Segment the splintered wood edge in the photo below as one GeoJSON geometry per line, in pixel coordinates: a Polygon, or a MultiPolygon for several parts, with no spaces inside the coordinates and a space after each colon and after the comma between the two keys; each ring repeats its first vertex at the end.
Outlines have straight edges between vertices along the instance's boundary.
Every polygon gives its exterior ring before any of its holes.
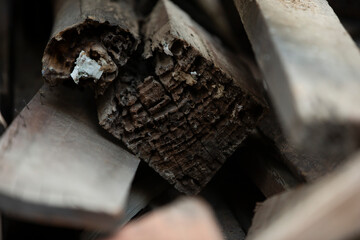
{"type": "Polygon", "coordinates": [[[110,84],[117,76],[122,67],[125,65],[139,45],[140,41],[138,19],[130,2],[122,1],[113,1],[107,0],[103,1],[91,0],[57,0],[55,6],[55,21],[52,35],[45,49],[42,61],[42,74],[45,80],[50,84],[54,86],[64,81],[73,79],[77,84],[89,86],[93,87],[96,95],[102,95],[110,84]],[[82,51],[89,57],[98,63],[102,74],[96,78],[92,79],[93,76],[75,78],[70,75],[76,66],[76,60],[82,51]]]}
{"type": "Polygon", "coordinates": [[[139,159],[117,145],[97,127],[96,115],[92,114],[91,93],[62,87],[50,88],[45,85],[35,96],[14,121],[2,137],[0,141],[0,207],[2,212],[19,217],[31,220],[62,225],[92,229],[104,229],[112,228],[124,214],[130,187],[139,163],[139,159]]]}
{"type": "Polygon", "coordinates": [[[280,0],[256,0],[252,1],[240,0],[235,0],[237,7],[254,50],[257,59],[267,83],[271,97],[286,133],[298,147],[314,152],[319,152],[324,155],[337,155],[341,158],[345,158],[359,147],[360,137],[359,129],[360,117],[360,108],[353,105],[360,102],[360,80],[360,56],[358,48],[341,24],[338,18],[325,0],[299,2],[280,0]]]}
{"type": "Polygon", "coordinates": [[[334,173],[310,185],[307,185],[273,197],[260,204],[256,210],[255,216],[253,220],[253,224],[249,232],[247,240],[282,240],[291,239],[295,240],[306,239],[312,239],[316,240],[327,239],[347,239],[360,235],[360,207],[358,199],[360,198],[360,175],[358,171],[360,167],[360,154],[359,152],[350,158],[347,164],[340,168],[334,173]]]}

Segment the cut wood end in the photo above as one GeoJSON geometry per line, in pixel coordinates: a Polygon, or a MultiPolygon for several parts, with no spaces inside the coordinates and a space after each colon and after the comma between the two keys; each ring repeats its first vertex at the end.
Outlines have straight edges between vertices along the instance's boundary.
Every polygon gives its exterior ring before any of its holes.
{"type": "Polygon", "coordinates": [[[67,26],[52,37],[46,47],[42,61],[43,65],[42,74],[45,80],[51,85],[56,85],[61,82],[73,79],[77,84],[89,86],[95,89],[96,95],[102,95],[110,84],[114,81],[118,74],[118,69],[125,65],[139,44],[139,37],[137,32],[133,32],[128,29],[117,25],[113,25],[106,21],[102,21],[94,20],[89,17],[83,21],[71,26],[67,26]],[[79,68],[77,60],[81,52],[85,52],[88,58],[87,65],[79,68]],[[98,64],[93,64],[89,59],[94,61],[98,64]],[[99,67],[95,65],[100,65],[100,69],[94,70],[99,67]]]}

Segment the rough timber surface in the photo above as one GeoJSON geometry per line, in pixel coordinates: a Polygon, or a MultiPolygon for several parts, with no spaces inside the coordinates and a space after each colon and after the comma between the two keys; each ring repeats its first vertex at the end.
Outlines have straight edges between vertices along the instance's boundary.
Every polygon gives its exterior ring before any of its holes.
{"type": "Polygon", "coordinates": [[[81,51],[85,51],[88,56],[99,63],[105,61],[106,64],[100,63],[104,72],[99,80],[81,78],[79,84],[85,85],[89,85],[95,88],[97,94],[103,94],[106,89],[117,76],[139,44],[139,32],[137,19],[129,1],[93,0],[57,0],[55,6],[55,21],[52,35],[44,53],[42,73],[46,81],[53,85],[55,85],[65,80],[71,79],[70,74],[74,67],[75,62],[81,51]]]}
{"type": "Polygon", "coordinates": [[[290,239],[295,240],[305,239],[314,240],[336,240],[359,239],[360,235],[360,207],[359,203],[360,195],[360,176],[359,172],[360,164],[360,154],[358,153],[351,157],[346,165],[340,168],[334,173],[310,185],[301,187],[273,197],[260,204],[253,220],[253,224],[246,239],[251,240],[286,240],[290,239]]]}
{"type": "Polygon", "coordinates": [[[338,18],[325,0],[304,0],[300,1],[280,0],[235,0],[239,12],[268,86],[269,92],[280,121],[286,133],[297,147],[313,152],[318,152],[322,157],[333,156],[344,159],[360,146],[360,55],[359,50],[340,22],[338,18]]]}
{"type": "Polygon", "coordinates": [[[155,64],[155,70],[152,76],[136,80],[120,79],[101,101],[98,110],[100,123],[104,128],[120,139],[136,154],[146,162],[180,191],[191,194],[196,194],[205,186],[225,161],[235,150],[256,124],[264,112],[265,104],[252,85],[254,81],[246,67],[242,65],[236,66],[223,48],[217,43],[199,26],[192,21],[189,16],[169,1],[159,1],[144,27],[145,43],[144,57],[155,64]]]}
{"type": "Polygon", "coordinates": [[[90,110],[95,108],[90,93],[63,87],[49,88],[46,84],[19,115],[7,130],[0,141],[0,210],[5,213],[34,221],[92,229],[106,229],[112,227],[124,213],[129,190],[140,160],[107,138],[97,125],[96,114],[90,110]]]}

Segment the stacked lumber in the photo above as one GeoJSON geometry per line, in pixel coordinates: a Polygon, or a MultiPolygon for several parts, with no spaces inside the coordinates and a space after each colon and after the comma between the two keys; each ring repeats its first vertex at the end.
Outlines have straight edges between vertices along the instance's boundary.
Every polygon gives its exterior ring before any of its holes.
{"type": "Polygon", "coordinates": [[[197,24],[184,12],[168,0],[159,1],[142,30],[142,56],[132,55],[139,43],[136,21],[136,17],[129,13],[130,4],[122,3],[114,7],[108,7],[118,3],[110,2],[101,3],[89,0],[80,2],[74,1],[60,1],[53,35],[46,48],[43,59],[43,77],[52,85],[71,78],[78,84],[84,86],[89,85],[94,88],[98,104],[98,116],[100,125],[119,139],[135,154],[146,162],[180,191],[191,194],[197,194],[207,184],[225,161],[255,127],[266,108],[263,98],[256,88],[254,79],[245,64],[237,64],[235,59],[202,28],[197,24]],[[140,73],[132,68],[144,61],[150,69],[140,73]],[[98,11],[90,12],[97,6],[98,11]],[[86,70],[85,61],[90,69],[86,70]],[[69,39],[78,39],[75,43],[69,39]]]}
{"type": "MultiPolygon", "coordinates": [[[[0,63],[0,108],[13,109],[1,99],[6,95],[8,101],[23,102],[23,109],[12,122],[0,115],[0,125],[7,129],[0,139],[0,212],[5,240],[10,239],[9,228],[26,235],[18,221],[55,227],[65,227],[77,232],[77,239],[230,239],[324,239],[345,240],[359,237],[359,189],[360,107],[360,52],[357,44],[357,1],[295,0],[203,0],[189,1],[167,0],[54,0],[52,4],[54,15],[53,31],[43,53],[41,73],[46,82],[28,104],[17,89],[19,76],[26,76],[27,85],[37,86],[25,69],[10,81],[6,74],[12,63],[9,59],[22,59],[22,49],[6,49],[9,44],[8,22],[0,26],[0,63]],[[183,195],[199,195],[211,204],[190,197],[175,201],[183,195]]],[[[14,22],[17,15],[8,14],[0,17],[14,22]]],[[[22,36],[22,29],[15,29],[11,36],[22,36]]],[[[14,6],[29,6],[19,0],[14,6]]],[[[40,38],[34,34],[34,43],[40,38]]],[[[8,2],[0,1],[2,7],[8,2]]]]}

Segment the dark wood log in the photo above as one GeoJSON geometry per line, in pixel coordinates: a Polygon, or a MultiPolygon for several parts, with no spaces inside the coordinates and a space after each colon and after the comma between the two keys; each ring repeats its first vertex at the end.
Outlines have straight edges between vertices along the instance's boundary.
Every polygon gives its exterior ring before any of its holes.
{"type": "Polygon", "coordinates": [[[127,1],[95,0],[58,0],[55,5],[55,23],[51,38],[45,50],[43,58],[43,69],[42,73],[46,81],[53,85],[65,80],[73,79],[77,83],[83,85],[89,85],[93,87],[97,95],[101,95],[122,70],[122,68],[127,62],[139,44],[139,32],[137,20],[131,4],[127,1]]]}
{"type": "Polygon", "coordinates": [[[124,214],[131,184],[140,160],[109,139],[109,136],[98,127],[96,116],[92,110],[95,106],[91,93],[63,87],[51,88],[45,85],[19,115],[7,130],[0,141],[0,211],[12,216],[45,223],[90,229],[108,230],[114,226],[124,214]]]}
{"type": "Polygon", "coordinates": [[[132,79],[126,78],[120,79],[99,103],[99,119],[101,125],[115,136],[120,139],[136,154],[143,159],[161,175],[182,192],[194,194],[200,191],[256,125],[266,108],[262,97],[257,93],[254,80],[246,67],[240,64],[236,65],[227,52],[184,12],[175,5],[169,1],[160,1],[155,8],[143,30],[145,37],[144,57],[155,64],[155,74],[144,79],[132,79]]]}
{"type": "Polygon", "coordinates": [[[360,233],[360,207],[359,203],[360,193],[360,175],[358,171],[360,167],[360,154],[358,153],[351,157],[346,165],[340,168],[334,173],[314,183],[273,197],[260,204],[256,210],[253,224],[247,237],[248,240],[286,240],[290,239],[295,240],[305,239],[314,240],[320,240],[324,239],[333,240],[359,239],[360,233]]]}
{"type": "Polygon", "coordinates": [[[246,0],[235,0],[239,12],[247,32],[268,87],[271,99],[285,133],[297,148],[313,153],[319,154],[322,158],[335,157],[339,159],[344,159],[360,147],[360,97],[358,93],[360,89],[360,55],[357,46],[346,31],[333,11],[325,0],[311,1],[259,0],[250,1],[246,0]]]}

